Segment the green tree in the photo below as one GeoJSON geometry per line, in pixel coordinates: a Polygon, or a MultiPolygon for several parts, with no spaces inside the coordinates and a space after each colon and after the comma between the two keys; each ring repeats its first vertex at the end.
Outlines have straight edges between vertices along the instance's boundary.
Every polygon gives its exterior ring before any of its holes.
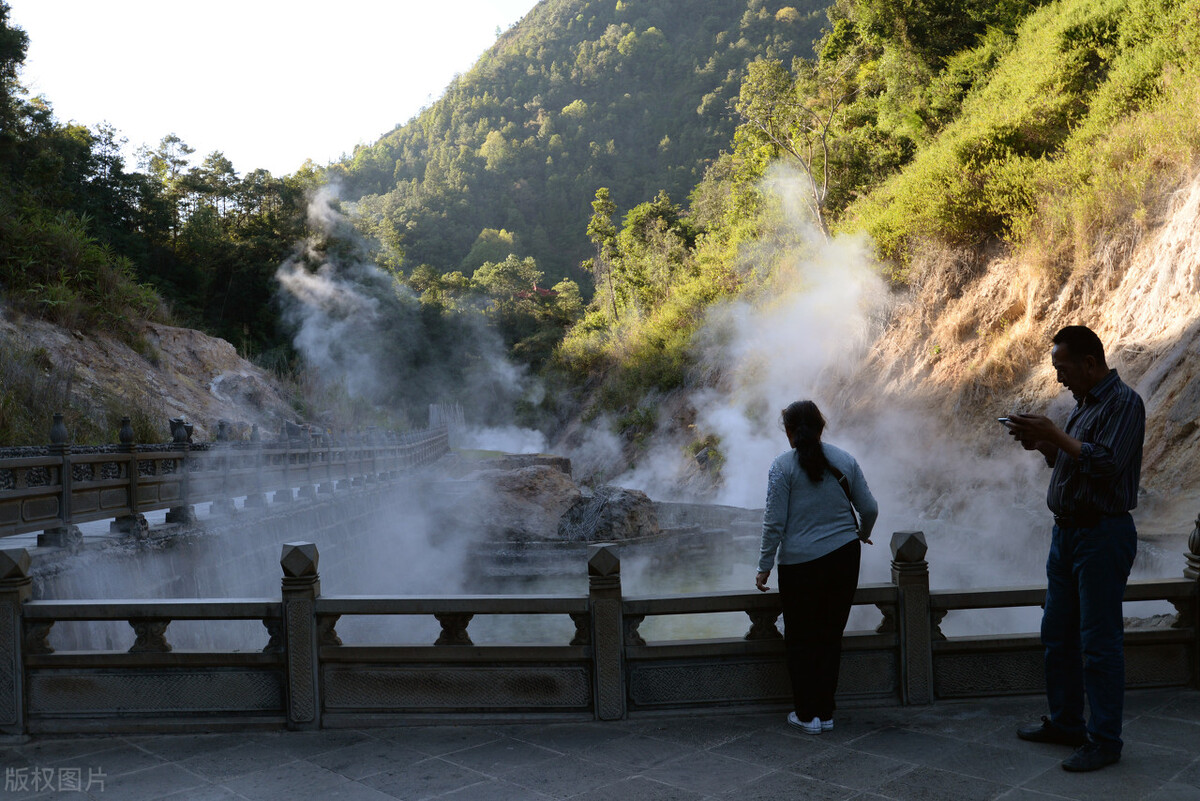
{"type": "Polygon", "coordinates": [[[592,205],[593,212],[586,229],[589,238],[595,247],[595,256],[592,263],[595,287],[606,287],[609,300],[609,309],[614,321],[619,320],[612,278],[612,264],[617,253],[616,230],[612,217],[616,210],[615,204],[611,201],[608,187],[601,187],[596,192],[592,205]]]}
{"type": "Polygon", "coordinates": [[[735,107],[745,121],[739,132],[742,141],[752,146],[768,146],[773,155],[786,155],[799,166],[807,179],[809,191],[806,196],[813,218],[822,234],[828,239],[829,233],[826,205],[830,190],[834,147],[840,121],[858,90],[855,74],[860,65],[856,52],[848,51],[831,61],[794,60],[792,73],[788,72],[778,60],[768,59],[752,63],[735,107]]]}

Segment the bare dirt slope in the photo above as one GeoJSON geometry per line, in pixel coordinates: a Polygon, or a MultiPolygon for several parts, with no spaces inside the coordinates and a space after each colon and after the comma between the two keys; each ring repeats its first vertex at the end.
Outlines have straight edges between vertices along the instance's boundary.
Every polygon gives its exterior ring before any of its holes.
{"type": "Polygon", "coordinates": [[[1089,260],[1059,269],[1025,263],[1012,257],[974,261],[960,253],[940,253],[920,263],[913,295],[896,310],[867,367],[856,381],[859,391],[932,410],[986,450],[984,438],[995,434],[978,424],[980,420],[1021,410],[1063,412],[1064,394],[1049,365],[1049,339],[1064,325],[1085,324],[1097,331],[1106,347],[1110,363],[1145,399],[1148,414],[1143,486],[1150,498],[1170,507],[1186,526],[1200,508],[1200,175],[1187,176],[1148,221],[1127,226],[1098,244],[1089,260]]]}
{"type": "MultiPolygon", "coordinates": [[[[198,441],[207,439],[215,432],[218,421],[259,426],[268,435],[279,431],[284,420],[295,418],[278,384],[271,376],[239,356],[231,343],[190,329],[158,324],[146,324],[140,332],[145,346],[136,351],[131,346],[100,331],[85,333],[6,313],[0,317],[0,333],[26,350],[43,353],[49,364],[72,373],[70,392],[72,407],[87,408],[106,392],[147,401],[162,410],[164,435],[168,429],[166,419],[181,416],[195,424],[194,438],[198,441]]],[[[54,410],[46,410],[47,420],[54,410]]]]}

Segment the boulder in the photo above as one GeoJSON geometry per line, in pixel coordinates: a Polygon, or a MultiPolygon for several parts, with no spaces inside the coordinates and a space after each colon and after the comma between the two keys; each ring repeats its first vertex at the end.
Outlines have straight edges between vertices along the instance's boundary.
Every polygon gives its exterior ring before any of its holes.
{"type": "Polygon", "coordinates": [[[602,486],[589,493],[581,494],[561,518],[558,527],[558,537],[565,541],[581,541],[590,542],[611,541],[615,542],[651,536],[660,533],[654,504],[643,492],[614,486],[602,486]]]}
{"type": "Polygon", "coordinates": [[[557,467],[541,464],[537,464],[513,470],[488,469],[472,473],[468,478],[480,487],[477,499],[479,524],[490,538],[513,541],[554,540],[558,535],[560,517],[580,499],[581,491],[568,474],[557,467]]]}

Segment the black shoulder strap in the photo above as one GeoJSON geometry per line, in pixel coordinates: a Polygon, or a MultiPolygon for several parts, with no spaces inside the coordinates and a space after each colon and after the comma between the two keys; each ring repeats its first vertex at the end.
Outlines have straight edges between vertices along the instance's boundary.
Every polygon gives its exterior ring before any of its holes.
{"type": "Polygon", "coordinates": [[[827,460],[828,468],[844,491],[850,503],[851,512],[855,522],[856,532],[860,530],[860,524],[858,516],[853,504],[850,487],[847,477],[840,470],[827,460]]]}

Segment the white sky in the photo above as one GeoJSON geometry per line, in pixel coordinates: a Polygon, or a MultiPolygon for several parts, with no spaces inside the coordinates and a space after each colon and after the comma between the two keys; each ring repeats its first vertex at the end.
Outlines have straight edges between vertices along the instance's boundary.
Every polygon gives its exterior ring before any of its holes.
{"type": "Polygon", "coordinates": [[[45,94],[60,121],[74,121],[91,128],[101,121],[111,122],[128,140],[127,169],[137,168],[130,155],[141,144],[153,146],[172,131],[195,150],[194,165],[215,149],[223,151],[240,175],[262,166],[278,176],[294,172],[308,157],[321,166],[378,137],[438,98],[456,73],[466,72],[495,40],[496,28],[508,29],[536,4],[536,0],[212,0],[190,4],[177,0],[10,0],[10,23],[25,30],[31,40],[20,80],[32,95],[45,94]]]}

